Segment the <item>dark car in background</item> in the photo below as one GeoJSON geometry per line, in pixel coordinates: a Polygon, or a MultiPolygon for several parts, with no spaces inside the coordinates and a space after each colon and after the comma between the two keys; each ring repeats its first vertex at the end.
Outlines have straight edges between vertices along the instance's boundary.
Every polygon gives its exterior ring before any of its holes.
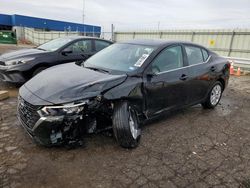
{"type": "Polygon", "coordinates": [[[117,43],[103,50],[87,60],[83,65],[67,64],[51,68],[42,72],[22,86],[19,92],[18,109],[18,116],[21,123],[30,136],[41,145],[56,145],[71,142],[80,138],[86,133],[91,133],[112,129],[115,137],[122,147],[131,148],[138,146],[141,134],[141,126],[143,122],[164,112],[198,104],[202,104],[204,108],[214,108],[220,101],[222,94],[228,83],[230,65],[226,59],[199,45],[187,42],[154,40],[137,40],[123,43],[117,43]]]}
{"type": "Polygon", "coordinates": [[[0,56],[0,80],[11,83],[20,84],[24,83],[35,75],[49,67],[60,64],[72,62],[80,63],[84,61],[99,51],[103,49],[112,44],[113,42],[97,38],[74,36],[66,37],[60,38],[53,40],[35,48],[31,49],[24,49],[4,54],[0,56]]]}

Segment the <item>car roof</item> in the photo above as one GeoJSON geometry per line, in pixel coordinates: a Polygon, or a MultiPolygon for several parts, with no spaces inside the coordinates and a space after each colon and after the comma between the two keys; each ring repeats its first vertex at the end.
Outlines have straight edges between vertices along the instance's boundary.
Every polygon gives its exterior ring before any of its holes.
{"type": "Polygon", "coordinates": [[[112,43],[114,43],[112,41],[103,39],[97,37],[83,36],[67,36],[63,37],[60,38],[68,38],[73,40],[84,39],[95,39],[105,41],[112,43]]]}
{"type": "Polygon", "coordinates": [[[136,40],[132,40],[123,42],[120,43],[135,44],[140,45],[144,45],[158,47],[170,45],[174,44],[178,44],[179,43],[193,45],[198,46],[204,48],[206,47],[201,46],[201,45],[186,41],[176,40],[172,40],[156,39],[134,39],[136,40]]]}

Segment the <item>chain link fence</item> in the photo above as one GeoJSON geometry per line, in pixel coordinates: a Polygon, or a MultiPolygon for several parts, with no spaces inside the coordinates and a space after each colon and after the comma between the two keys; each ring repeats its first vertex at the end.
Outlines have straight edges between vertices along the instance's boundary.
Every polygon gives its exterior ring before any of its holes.
{"type": "Polygon", "coordinates": [[[112,33],[110,32],[97,32],[99,33],[93,32],[85,32],[59,31],[38,31],[34,29],[26,28],[22,27],[21,30],[20,39],[19,39],[22,43],[26,43],[30,44],[39,45],[54,39],[67,36],[83,36],[96,37],[104,39],[111,40],[112,38],[112,33]]]}

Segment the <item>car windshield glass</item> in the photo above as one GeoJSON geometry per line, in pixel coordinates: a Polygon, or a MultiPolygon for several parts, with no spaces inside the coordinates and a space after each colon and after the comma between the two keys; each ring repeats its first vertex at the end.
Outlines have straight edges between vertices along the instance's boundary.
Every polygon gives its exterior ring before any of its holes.
{"type": "Polygon", "coordinates": [[[68,38],[59,38],[54,40],[53,40],[43,44],[37,47],[39,49],[45,50],[48,51],[55,51],[57,50],[66,44],[72,41],[72,39],[68,38]]]}
{"type": "Polygon", "coordinates": [[[106,70],[116,71],[127,72],[131,72],[137,69],[142,66],[145,61],[155,48],[151,46],[138,45],[132,44],[114,44],[106,48],[87,60],[84,64],[86,68],[90,67],[91,68],[98,68],[106,70]]]}

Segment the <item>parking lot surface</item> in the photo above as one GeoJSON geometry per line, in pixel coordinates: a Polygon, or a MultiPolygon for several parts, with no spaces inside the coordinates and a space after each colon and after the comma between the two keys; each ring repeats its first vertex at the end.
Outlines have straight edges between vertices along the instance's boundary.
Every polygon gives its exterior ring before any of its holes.
{"type": "MultiPolygon", "coordinates": [[[[206,187],[250,187],[250,76],[231,77],[229,85],[223,95],[221,102],[215,110],[203,110],[200,105],[166,114],[161,117],[146,124],[143,129],[141,142],[138,148],[131,150],[127,150],[119,147],[113,138],[102,135],[93,135],[86,137],[86,146],[70,150],[64,147],[56,148],[46,148],[35,145],[20,126],[16,116],[17,98],[13,97],[0,102],[0,187],[169,187],[195,187],[199,188],[206,187]]],[[[0,83],[0,87],[7,89],[11,86],[0,83]]],[[[16,92],[16,88],[11,89],[16,92]]]]}

